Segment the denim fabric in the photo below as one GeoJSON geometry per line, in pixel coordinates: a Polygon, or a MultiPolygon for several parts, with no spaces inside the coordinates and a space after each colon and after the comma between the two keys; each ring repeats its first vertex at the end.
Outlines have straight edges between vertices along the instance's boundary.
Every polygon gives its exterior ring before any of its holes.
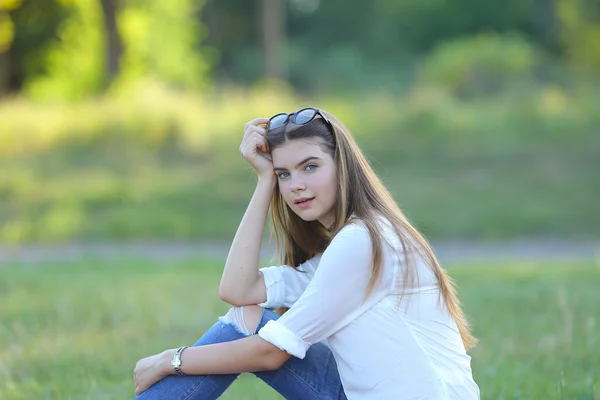
{"type": "MultiPolygon", "coordinates": [[[[317,343],[310,347],[303,360],[292,356],[279,370],[258,372],[252,373],[274,389],[286,399],[295,400],[346,400],[334,358],[329,348],[324,343],[317,343]]],[[[140,400],[205,400],[218,398],[233,382],[240,374],[228,374],[226,375],[205,375],[183,376],[171,375],[152,386],[135,399],[140,400]]],[[[239,332],[236,326],[219,320],[193,345],[198,346],[225,342],[240,339],[248,336],[239,332]]],[[[264,308],[261,319],[254,333],[256,334],[268,321],[278,319],[279,315],[264,308]]]]}

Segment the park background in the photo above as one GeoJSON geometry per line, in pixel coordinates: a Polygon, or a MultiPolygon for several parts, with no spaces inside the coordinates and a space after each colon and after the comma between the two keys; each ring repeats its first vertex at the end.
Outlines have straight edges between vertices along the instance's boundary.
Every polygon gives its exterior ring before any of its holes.
{"type": "MultiPolygon", "coordinates": [[[[600,250],[600,3],[596,0],[508,0],[501,2],[466,0],[252,0],[0,0],[0,399],[109,399],[133,397],[132,370],[139,358],[194,341],[228,308],[217,296],[220,273],[229,246],[256,182],[252,169],[238,153],[245,121],[311,105],[334,113],[350,130],[404,212],[431,241],[459,287],[459,293],[480,344],[471,351],[474,375],[485,399],[600,399],[600,250]]],[[[279,396],[259,381],[244,374],[224,396],[233,399],[275,399],[279,396]]],[[[273,262],[268,228],[265,232],[264,266],[273,262]]]]}

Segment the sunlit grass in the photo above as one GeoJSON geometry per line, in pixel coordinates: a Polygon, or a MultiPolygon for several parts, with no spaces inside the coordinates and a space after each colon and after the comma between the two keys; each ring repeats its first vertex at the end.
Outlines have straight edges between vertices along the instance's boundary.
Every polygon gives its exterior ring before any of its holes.
{"type": "Polygon", "coordinates": [[[313,104],[333,112],[351,129],[362,149],[408,216],[430,237],[464,237],[494,239],[521,236],[600,236],[600,213],[595,211],[600,200],[599,116],[594,97],[570,96],[555,89],[538,88],[527,95],[511,94],[484,99],[458,100],[439,88],[418,88],[403,96],[375,93],[364,96],[303,99],[283,87],[277,90],[229,88],[209,95],[171,91],[159,85],[147,85],[127,95],[110,95],[73,104],[35,104],[19,98],[0,103],[0,236],[0,243],[132,239],[137,240],[156,239],[185,240],[203,238],[231,239],[256,183],[251,167],[240,156],[239,149],[244,123],[252,118],[313,104]]]}
{"type": "MultiPolygon", "coordinates": [[[[133,389],[131,373],[138,358],[186,343],[192,343],[229,308],[217,298],[217,289],[222,265],[217,262],[195,261],[159,264],[125,259],[110,263],[91,260],[69,264],[9,265],[0,269],[0,389],[0,398],[8,400],[33,399],[102,399],[131,398],[133,389]]],[[[460,288],[460,296],[480,342],[472,352],[474,375],[481,388],[483,399],[597,399],[600,395],[600,337],[597,332],[600,321],[599,294],[600,266],[582,263],[530,263],[456,266],[450,269],[460,288]]],[[[250,375],[243,375],[226,393],[226,399],[279,399],[272,390],[250,375]]]]}

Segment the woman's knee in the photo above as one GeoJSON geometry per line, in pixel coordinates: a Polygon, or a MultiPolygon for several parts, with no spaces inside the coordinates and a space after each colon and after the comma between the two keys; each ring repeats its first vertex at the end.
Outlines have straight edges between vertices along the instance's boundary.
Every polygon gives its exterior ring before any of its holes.
{"type": "Polygon", "coordinates": [[[229,323],[236,326],[241,333],[248,335],[255,333],[261,319],[263,312],[263,308],[257,305],[248,305],[244,306],[233,306],[226,315],[220,319],[225,323],[229,323]]]}

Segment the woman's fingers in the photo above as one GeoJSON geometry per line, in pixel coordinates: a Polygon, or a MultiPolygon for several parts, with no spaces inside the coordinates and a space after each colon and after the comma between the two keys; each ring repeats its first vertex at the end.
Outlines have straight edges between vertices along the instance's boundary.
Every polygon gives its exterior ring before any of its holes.
{"type": "Polygon", "coordinates": [[[268,152],[268,143],[265,136],[262,133],[258,132],[254,132],[252,136],[256,143],[258,148],[259,148],[264,152],[268,152]]]}
{"type": "Polygon", "coordinates": [[[260,125],[266,125],[266,124],[269,120],[269,118],[256,118],[250,121],[245,124],[245,130],[246,130],[250,127],[254,126],[255,127],[260,127],[260,125]]]}
{"type": "Polygon", "coordinates": [[[251,125],[249,125],[249,126],[245,128],[244,134],[244,138],[246,138],[252,134],[253,133],[257,133],[261,135],[262,136],[266,137],[266,129],[259,126],[251,125]]]}
{"type": "Polygon", "coordinates": [[[267,152],[269,151],[269,143],[268,143],[264,133],[257,129],[261,129],[259,128],[253,127],[256,129],[249,130],[246,134],[242,143],[239,150],[245,149],[250,151],[257,147],[261,149],[262,151],[267,152]]]}
{"type": "Polygon", "coordinates": [[[241,152],[246,155],[250,155],[257,148],[264,152],[268,152],[268,143],[265,137],[260,134],[261,133],[255,132],[251,132],[248,137],[245,138],[240,147],[241,152]]]}
{"type": "Polygon", "coordinates": [[[265,118],[259,117],[260,118],[256,118],[246,123],[246,126],[252,125],[256,125],[265,124],[269,121],[269,118],[265,118]]]}
{"type": "Polygon", "coordinates": [[[271,170],[272,173],[272,159],[270,153],[269,145],[266,136],[267,131],[265,124],[270,120],[266,118],[256,118],[246,124],[244,130],[244,136],[239,148],[242,155],[246,158],[259,174],[264,174],[271,170]]]}

